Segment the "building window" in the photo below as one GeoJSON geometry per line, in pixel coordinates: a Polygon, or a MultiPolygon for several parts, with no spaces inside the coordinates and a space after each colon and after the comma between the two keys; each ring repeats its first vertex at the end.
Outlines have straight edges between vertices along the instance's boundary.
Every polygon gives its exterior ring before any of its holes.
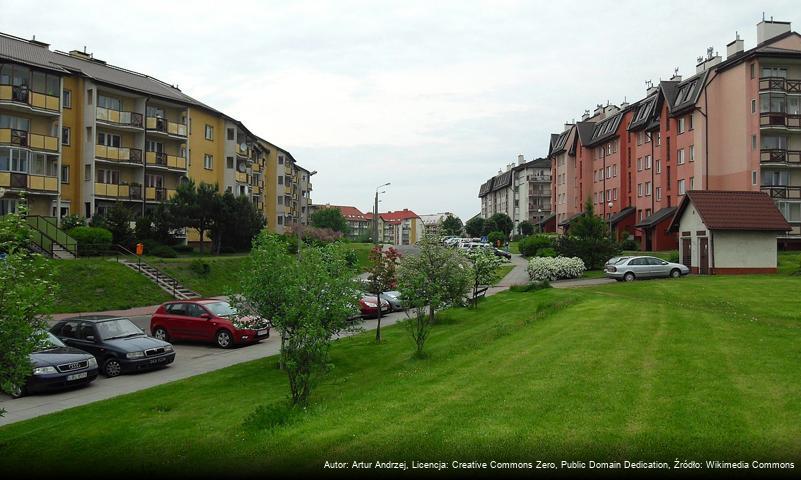
{"type": "Polygon", "coordinates": [[[685,180],[684,179],[680,179],[679,181],[678,179],[678,194],[680,195],[684,195],[686,192],[685,180]]]}
{"type": "Polygon", "coordinates": [[[756,113],[756,101],[757,100],[753,99],[751,101],[751,111],[753,113],[751,114],[756,113]]]}
{"type": "Polygon", "coordinates": [[[652,192],[652,187],[651,182],[646,182],[645,185],[645,196],[651,196],[652,192]]]}
{"type": "Polygon", "coordinates": [[[655,191],[656,195],[656,199],[657,201],[661,200],[662,195],[661,191],[661,187],[656,187],[655,191]]]}
{"type": "Polygon", "coordinates": [[[657,159],[655,162],[656,173],[659,174],[661,174],[661,160],[657,159]]]}
{"type": "Polygon", "coordinates": [[[637,170],[640,171],[642,170],[642,158],[638,158],[637,161],[637,170]]]}
{"type": "Polygon", "coordinates": [[[677,165],[681,165],[685,163],[685,154],[684,149],[678,149],[677,152],[677,165]]]}
{"type": "Polygon", "coordinates": [[[278,158],[278,163],[279,165],[283,165],[284,163],[284,157],[283,155],[279,155],[278,158]]]}
{"type": "Polygon", "coordinates": [[[688,128],[689,130],[693,130],[694,128],[694,113],[693,115],[692,113],[688,115],[688,124],[689,122],[688,128]]]}
{"type": "Polygon", "coordinates": [[[752,171],[752,185],[756,185],[757,183],[757,171],[753,170],[755,171],[752,171]]]}
{"type": "Polygon", "coordinates": [[[91,166],[92,165],[87,164],[86,166],[85,164],[85,169],[84,178],[86,182],[92,181],[91,166]]]}
{"type": "Polygon", "coordinates": [[[213,126],[206,124],[205,127],[205,139],[208,140],[212,141],[213,139],[213,126]]]}
{"type": "Polygon", "coordinates": [[[213,156],[208,154],[204,154],[204,168],[208,170],[212,170],[213,168],[213,156]]]}
{"type": "Polygon", "coordinates": [[[680,117],[678,120],[678,134],[681,134],[685,132],[685,117],[680,117]]]}
{"type": "Polygon", "coordinates": [[[70,146],[71,142],[71,131],[70,127],[62,127],[62,137],[61,141],[62,145],[70,146]]]}
{"type": "Polygon", "coordinates": [[[283,185],[284,183],[284,176],[282,175],[280,176],[278,176],[278,183],[279,185],[283,185]]]}
{"type": "Polygon", "coordinates": [[[98,132],[97,137],[97,144],[102,146],[106,146],[118,148],[121,146],[121,139],[120,135],[113,134],[109,134],[104,132],[98,132]]]}
{"type": "Polygon", "coordinates": [[[121,111],[122,109],[122,101],[118,98],[106,96],[107,95],[98,94],[98,107],[105,108],[110,110],[121,111]]]}
{"type": "Polygon", "coordinates": [[[228,128],[227,131],[227,140],[234,140],[234,129],[232,128],[228,128]]]}
{"type": "Polygon", "coordinates": [[[66,108],[71,108],[71,90],[65,89],[64,88],[62,95],[62,99],[63,107],[66,108]]]}
{"type": "Polygon", "coordinates": [[[643,195],[643,187],[642,183],[639,183],[637,186],[637,191],[638,197],[642,197],[643,195]]]}
{"type": "Polygon", "coordinates": [[[689,182],[689,189],[692,190],[694,189],[694,177],[690,177],[689,182]]]}
{"type": "Polygon", "coordinates": [[[230,156],[226,157],[226,167],[229,169],[233,169],[234,167],[234,158],[230,156]]]}
{"type": "Polygon", "coordinates": [[[284,223],[284,217],[281,215],[280,214],[277,218],[277,224],[279,225],[283,225],[284,223]]]}
{"type": "Polygon", "coordinates": [[[755,78],[755,62],[752,62],[750,65],[750,78],[753,79],[755,78]]]}
{"type": "Polygon", "coordinates": [[[67,165],[62,165],[61,168],[61,183],[64,184],[69,184],[70,182],[70,167],[67,165]]]}
{"type": "Polygon", "coordinates": [[[690,145],[688,148],[689,152],[689,160],[690,162],[694,162],[695,158],[694,157],[694,145],[690,145]]]}

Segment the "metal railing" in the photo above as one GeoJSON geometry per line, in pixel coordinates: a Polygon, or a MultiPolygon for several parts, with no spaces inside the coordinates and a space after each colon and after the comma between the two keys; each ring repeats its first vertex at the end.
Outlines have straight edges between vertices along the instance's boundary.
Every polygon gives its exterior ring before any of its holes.
{"type": "Polygon", "coordinates": [[[76,257],[78,256],[77,241],[71,237],[65,232],[58,228],[57,221],[55,218],[36,215],[28,215],[26,218],[28,225],[32,227],[32,241],[52,256],[56,251],[60,249],[69,253],[76,257]]]}
{"type": "Polygon", "coordinates": [[[760,77],[759,82],[759,88],[761,91],[766,90],[777,90],[795,93],[801,93],[801,80],[795,79],[789,79],[782,77],[760,77]]]}
{"type": "Polygon", "coordinates": [[[774,199],[794,199],[796,200],[801,199],[801,186],[761,186],[760,190],[769,194],[770,197],[774,199]]]}
{"type": "Polygon", "coordinates": [[[760,154],[760,161],[763,163],[786,163],[801,164],[801,151],[796,150],[778,149],[761,149],[760,154]]]}

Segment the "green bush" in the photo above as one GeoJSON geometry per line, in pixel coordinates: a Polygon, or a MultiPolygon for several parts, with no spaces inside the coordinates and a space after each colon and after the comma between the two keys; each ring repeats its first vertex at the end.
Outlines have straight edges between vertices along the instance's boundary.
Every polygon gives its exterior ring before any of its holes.
{"type": "Polygon", "coordinates": [[[178,244],[180,245],[175,245],[171,247],[177,252],[182,253],[191,253],[195,250],[194,249],[191,245],[178,244]]]}
{"type": "Polygon", "coordinates": [[[545,248],[541,248],[536,252],[536,256],[541,257],[556,257],[557,255],[556,251],[552,248],[551,247],[547,247],[545,248]]]}
{"type": "Polygon", "coordinates": [[[78,245],[78,254],[81,256],[89,256],[100,255],[111,250],[113,237],[110,231],[101,227],[96,227],[81,226],[71,229],[68,234],[75,239],[78,245]]]}
{"type": "Polygon", "coordinates": [[[620,249],[628,251],[638,251],[641,245],[633,238],[628,238],[620,242],[620,249]]]}
{"type": "Polygon", "coordinates": [[[670,253],[668,257],[668,261],[674,263],[679,263],[680,259],[679,254],[680,253],[676,250],[671,252],[670,253]]]}
{"type": "Polygon", "coordinates": [[[519,249],[522,256],[529,257],[536,256],[539,250],[554,247],[553,240],[551,236],[539,234],[540,235],[533,235],[526,237],[519,242],[519,249]]]}
{"type": "Polygon", "coordinates": [[[171,247],[164,245],[158,244],[151,248],[149,254],[155,256],[162,258],[177,258],[177,252],[171,247]]]}
{"type": "Polygon", "coordinates": [[[71,214],[66,216],[62,217],[61,222],[61,229],[65,232],[77,227],[86,225],[86,219],[76,214],[71,214]]]}
{"type": "Polygon", "coordinates": [[[494,246],[503,245],[506,241],[506,233],[499,231],[493,231],[488,234],[488,242],[494,246]]]}
{"type": "Polygon", "coordinates": [[[211,271],[211,265],[203,259],[198,258],[192,261],[190,267],[193,272],[200,276],[208,276],[211,271]]]}
{"type": "Polygon", "coordinates": [[[530,292],[548,288],[552,288],[550,282],[546,279],[539,281],[533,281],[525,285],[514,285],[510,287],[510,291],[519,293],[530,292]]]}
{"type": "Polygon", "coordinates": [[[355,267],[359,263],[359,259],[358,255],[356,251],[352,249],[349,249],[344,252],[346,264],[351,268],[355,267]]]}

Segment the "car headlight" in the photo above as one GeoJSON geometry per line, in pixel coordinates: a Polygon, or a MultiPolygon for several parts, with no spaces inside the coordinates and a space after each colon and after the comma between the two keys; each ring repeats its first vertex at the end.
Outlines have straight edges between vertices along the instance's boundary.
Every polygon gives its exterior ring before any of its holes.
{"type": "Polygon", "coordinates": [[[35,375],[39,375],[52,374],[57,373],[57,371],[55,367],[51,366],[47,366],[45,367],[40,367],[34,368],[33,373],[35,375]]]}
{"type": "Polygon", "coordinates": [[[90,358],[88,361],[87,367],[90,368],[97,368],[98,364],[96,358],[94,357],[90,357],[90,358]]]}
{"type": "Polygon", "coordinates": [[[172,352],[174,349],[172,345],[165,345],[164,347],[164,351],[167,352],[172,352]]]}
{"type": "Polygon", "coordinates": [[[143,351],[140,351],[136,352],[131,352],[126,354],[126,358],[131,359],[143,358],[145,355],[143,351]]]}

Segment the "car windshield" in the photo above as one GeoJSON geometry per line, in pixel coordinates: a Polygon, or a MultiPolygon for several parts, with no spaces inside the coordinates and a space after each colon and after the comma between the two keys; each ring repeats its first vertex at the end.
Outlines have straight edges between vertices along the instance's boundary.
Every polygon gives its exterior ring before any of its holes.
{"type": "Polygon", "coordinates": [[[144,334],[141,330],[127,318],[110,320],[97,323],[97,329],[101,339],[106,340],[144,334]]]}
{"type": "Polygon", "coordinates": [[[52,349],[65,347],[65,344],[59,340],[56,336],[49,332],[45,332],[47,336],[43,337],[37,346],[38,351],[50,350],[52,349]]]}
{"type": "Polygon", "coordinates": [[[224,317],[235,316],[238,312],[227,302],[216,302],[214,303],[208,303],[203,305],[215,316],[219,316],[224,317]]]}

